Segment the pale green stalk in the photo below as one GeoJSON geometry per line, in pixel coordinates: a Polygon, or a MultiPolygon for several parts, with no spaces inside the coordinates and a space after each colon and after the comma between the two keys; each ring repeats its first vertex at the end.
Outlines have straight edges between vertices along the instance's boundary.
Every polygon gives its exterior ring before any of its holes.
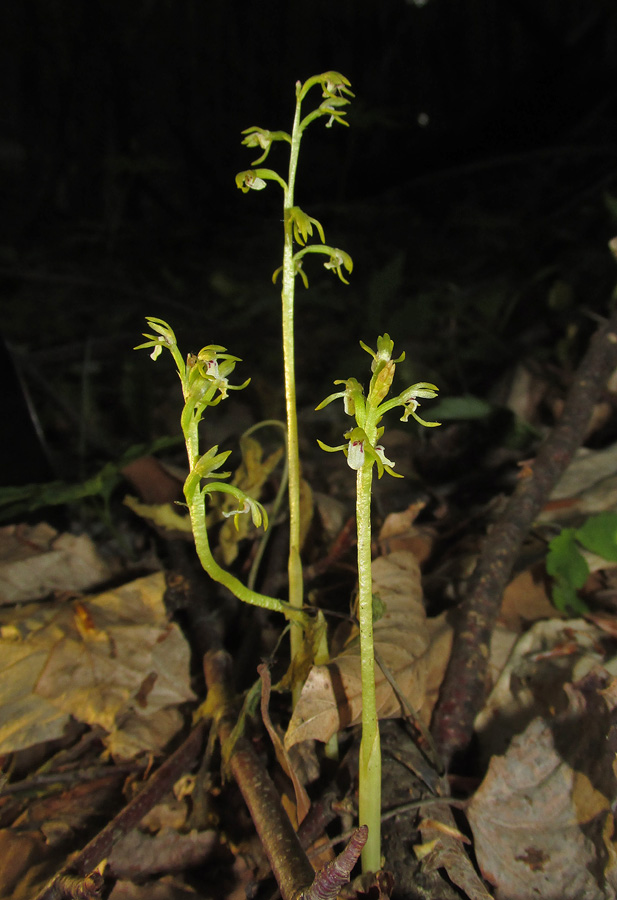
{"type": "Polygon", "coordinates": [[[375,682],[375,666],[373,646],[373,616],[371,558],[371,506],[372,464],[368,459],[357,474],[356,516],[357,520],[358,598],[358,613],[360,632],[361,683],[362,689],[362,734],[359,761],[359,825],[368,825],[369,831],[367,841],[362,852],[362,870],[376,872],[381,868],[381,760],[379,728],[376,705],[375,682]]]}
{"type": "Polygon", "coordinates": [[[344,389],[330,395],[317,406],[319,410],[338,398],[343,399],[346,414],[355,418],[356,426],[345,433],[348,444],[332,447],[318,441],[321,447],[328,452],[344,451],[350,467],[356,471],[356,504],[358,583],[358,607],[362,701],[362,733],[359,760],[359,823],[368,826],[368,838],[362,853],[362,872],[377,872],[381,865],[381,761],[379,728],[376,701],[371,548],[371,494],[373,466],[377,465],[379,478],[386,472],[393,477],[402,477],[393,471],[394,462],[387,458],[383,446],[379,443],[384,430],[379,424],[385,412],[398,406],[405,409],[400,421],[407,421],[409,415],[425,426],[437,426],[438,422],[425,422],[417,413],[418,397],[435,398],[438,390],[434,384],[422,382],[412,385],[395,398],[386,400],[392,384],[396,365],[404,359],[404,353],[396,360],[392,360],[393,340],[386,334],[378,338],[376,352],[362,342],[361,346],[374,358],[371,368],[373,373],[366,399],[361,384],[354,378],[334,381],[338,385],[344,384],[344,389]]]}
{"type": "MultiPolygon", "coordinates": [[[[244,192],[263,189],[268,181],[275,181],[282,187],[284,194],[284,234],[283,265],[274,273],[273,281],[282,270],[282,328],[287,429],[287,455],[289,470],[289,555],[288,562],[289,604],[296,609],[301,609],[303,604],[303,577],[300,554],[301,515],[300,504],[300,470],[296,402],[294,351],[294,308],[295,276],[299,274],[307,288],[308,281],[302,269],[302,257],[308,253],[320,253],[328,257],[325,267],[333,271],[347,284],[341,269],[352,272],[353,263],[348,254],[341,250],[327,246],[321,224],[294,205],[294,193],[301,137],[304,130],[310,123],[324,116],[328,117],[327,128],[335,121],[344,124],[344,107],[350,102],[345,95],[353,97],[348,79],[337,72],[331,71],[310,78],[303,84],[297,81],[295,111],[291,135],[281,131],[272,132],[258,127],[245,128],[243,144],[261,149],[264,153],[252,163],[259,168],[239,172],[235,183],[244,192]],[[272,169],[258,167],[267,158],[273,141],[285,141],[291,145],[287,183],[272,169]],[[322,103],[301,120],[301,105],[308,92],[318,85],[322,90],[322,103]],[[315,226],[322,244],[306,245],[315,226]],[[294,239],[302,248],[294,254],[294,239]]],[[[304,638],[301,626],[296,622],[291,625],[290,634],[292,662],[302,657],[304,638]]],[[[292,691],[294,707],[302,687],[294,676],[292,691]]]]}
{"type": "MultiPolygon", "coordinates": [[[[300,473],[295,378],[294,314],[295,276],[293,257],[293,235],[290,211],[294,204],[294,190],[302,130],[300,126],[301,99],[298,95],[292,131],[288,179],[284,191],[284,243],[282,281],[282,333],[286,406],[289,514],[289,555],[288,560],[289,602],[292,607],[300,609],[303,604],[303,577],[300,553],[300,473]]],[[[292,622],[290,629],[290,648],[292,661],[298,658],[302,648],[303,636],[300,624],[292,622]]],[[[293,706],[297,700],[303,685],[296,683],[293,690],[293,706]]]]}
{"type": "MultiPolygon", "coordinates": [[[[298,622],[301,629],[304,618],[302,611],[294,609],[280,599],[265,595],[251,589],[217,563],[211,552],[206,524],[205,497],[198,484],[191,487],[187,480],[185,488],[185,496],[189,510],[193,535],[198,556],[204,569],[212,578],[226,587],[237,597],[244,602],[277,612],[283,613],[293,622],[298,622]]],[[[219,490],[224,485],[217,485],[219,490]]]]}

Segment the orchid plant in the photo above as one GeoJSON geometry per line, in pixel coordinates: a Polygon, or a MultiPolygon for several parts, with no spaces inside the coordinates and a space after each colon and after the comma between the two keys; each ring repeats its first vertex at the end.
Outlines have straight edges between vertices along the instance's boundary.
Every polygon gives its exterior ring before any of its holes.
{"type": "Polygon", "coordinates": [[[163,319],[147,316],[147,323],[155,333],[143,333],[148,340],[134,349],[152,349],[151,358],[155,361],[165,348],[172,354],[179,375],[185,402],[180,419],[188,456],[189,472],[184,484],[184,494],[189,512],[192,530],[199,559],[206,572],[215,580],[227,587],[232,593],[245,602],[285,614],[289,620],[304,623],[306,617],[302,611],[279,599],[254,591],[217,563],[211,551],[206,524],[206,498],[215,491],[232,495],[238,504],[237,508],[222,515],[233,515],[236,523],[241,515],[248,514],[256,527],[268,524],[267,513],[263,506],[236,486],[223,481],[232,473],[219,471],[232,451],[219,452],[216,445],[202,454],[199,447],[199,424],[207,408],[215,406],[228,397],[228,391],[245,389],[251,378],[238,385],[229,384],[229,377],[240,359],[226,352],[226,348],[219,345],[208,345],[195,354],[188,354],[186,363],[179,349],[174,331],[163,319]],[[210,481],[214,477],[220,480],[210,481]]]}
{"type": "MultiPolygon", "coordinates": [[[[308,279],[303,267],[304,258],[310,254],[321,254],[327,257],[324,266],[336,273],[343,283],[348,284],[343,271],[350,273],[353,268],[352,258],[344,251],[326,244],[324,230],[320,222],[295,205],[294,195],[301,139],[305,130],[313,121],[326,117],[326,128],[336,123],[346,125],[344,108],[353,96],[348,78],[337,72],[330,71],[313,77],[304,82],[297,81],[295,111],[291,133],[251,127],[244,130],[244,145],[264,151],[251,165],[259,167],[239,172],[235,183],[244,192],[264,189],[268,181],[275,181],[283,190],[283,223],[284,237],[282,266],[273,273],[273,283],[281,276],[283,355],[286,404],[289,511],[289,555],[288,559],[289,603],[298,610],[303,606],[303,580],[300,556],[300,490],[301,486],[296,405],[294,335],[294,308],[295,278],[298,274],[307,289],[308,279]],[[267,158],[274,142],[286,142],[290,146],[288,174],[286,181],[274,170],[260,166],[267,158]],[[302,117],[302,105],[308,94],[315,86],[322,91],[322,103],[302,117]],[[321,243],[307,243],[316,231],[321,243]],[[294,248],[294,240],[300,248],[294,248]]],[[[303,634],[300,624],[292,621],[290,636],[292,661],[302,654],[303,634]]],[[[292,687],[293,702],[297,699],[302,685],[296,681],[292,687]]]]}
{"type": "MultiPolygon", "coordinates": [[[[303,262],[309,253],[327,256],[324,266],[336,273],[344,284],[354,265],[346,251],[327,245],[322,224],[295,205],[294,194],[301,138],[307,126],[326,116],[326,127],[345,123],[345,107],[351,100],[350,82],[338,72],[330,71],[296,84],[296,105],[291,133],[252,127],[245,130],[243,144],[263,151],[251,168],[236,175],[236,185],[244,192],[264,189],[270,180],[282,187],[284,215],[283,264],[273,274],[274,283],[282,275],[282,325],[286,405],[290,543],[288,564],[289,584],[288,602],[259,593],[246,585],[218,564],[211,552],[206,524],[206,500],[215,490],[233,496],[238,506],[227,515],[250,515],[255,526],[268,525],[264,507],[233,484],[224,483],[231,473],[219,471],[230,455],[214,446],[202,454],[199,445],[199,424],[206,410],[226,399],[230,391],[244,389],[251,379],[236,385],[228,381],[239,359],[214,343],[183,359],[173,330],[162,318],[146,317],[152,332],[143,334],[147,340],[134,349],[148,348],[155,361],[165,349],[171,353],[178,371],[185,403],[181,418],[189,465],[184,491],[198,556],[206,572],[245,602],[283,613],[290,621],[292,672],[294,660],[302,655],[305,633],[311,633],[311,621],[303,609],[303,582],[300,555],[300,471],[296,407],[294,345],[294,294],[296,274],[308,288],[303,262]],[[290,145],[289,168],[286,181],[274,170],[261,167],[276,140],[290,145]],[[314,86],[321,90],[323,102],[303,117],[302,104],[314,86]]],[[[424,381],[415,384],[388,400],[396,366],[405,356],[392,360],[393,342],[388,334],[378,337],[376,352],[361,342],[361,346],[373,357],[368,394],[355,378],[334,382],[345,387],[327,397],[316,409],[321,409],[336,399],[343,399],[345,413],[355,419],[355,426],[345,433],[346,443],[334,448],[318,442],[327,452],[343,451],[356,474],[359,590],[358,601],[361,649],[362,729],[359,776],[359,825],[368,826],[369,836],[361,857],[364,871],[377,871],[380,867],[381,756],[375,694],[371,562],[371,490],[374,465],[380,478],[384,472],[399,478],[380,441],[384,430],[380,425],[383,415],[396,407],[403,407],[402,422],[411,417],[426,427],[439,425],[418,416],[419,399],[437,397],[438,387],[424,381]]],[[[295,702],[302,684],[294,684],[291,691],[295,702]]]]}
{"type": "Polygon", "coordinates": [[[406,357],[404,353],[395,360],[391,359],[394,344],[387,332],[378,338],[376,352],[361,341],[361,347],[373,357],[371,367],[372,375],[366,397],[360,383],[354,378],[334,382],[344,385],[343,389],[328,396],[317,406],[318,411],[337,399],[343,399],[345,413],[355,419],[355,426],[345,433],[346,443],[333,447],[317,442],[327,452],[343,451],[350,468],[356,471],[356,523],[357,527],[358,605],[362,702],[362,733],[359,763],[359,824],[368,826],[368,839],[362,852],[362,871],[377,871],[381,865],[381,753],[375,687],[373,632],[373,604],[371,562],[371,491],[374,465],[380,478],[385,472],[394,477],[403,477],[393,471],[396,463],[387,458],[381,440],[384,430],[379,424],[384,414],[395,407],[403,407],[401,421],[406,422],[410,416],[425,427],[435,427],[441,423],[425,420],[418,415],[419,398],[436,398],[439,390],[434,384],[423,382],[414,384],[395,397],[387,399],[394,377],[396,365],[406,357]]]}

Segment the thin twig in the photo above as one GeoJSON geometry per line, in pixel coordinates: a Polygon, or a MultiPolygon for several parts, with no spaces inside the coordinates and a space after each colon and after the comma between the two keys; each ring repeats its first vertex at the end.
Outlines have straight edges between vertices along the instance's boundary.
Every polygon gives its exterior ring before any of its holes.
{"type": "Polygon", "coordinates": [[[58,885],[66,884],[66,875],[76,875],[83,879],[90,875],[103,859],[108,857],[113,846],[125,833],[138,824],[146,813],[168,792],[179,777],[191,768],[199,757],[203,741],[205,722],[200,722],[171,756],[163,763],[133,800],[129,802],[117,816],[103,828],[69,864],[63,868],[41,892],[36,896],[35,900],[51,900],[67,894],[58,894],[58,885]]]}

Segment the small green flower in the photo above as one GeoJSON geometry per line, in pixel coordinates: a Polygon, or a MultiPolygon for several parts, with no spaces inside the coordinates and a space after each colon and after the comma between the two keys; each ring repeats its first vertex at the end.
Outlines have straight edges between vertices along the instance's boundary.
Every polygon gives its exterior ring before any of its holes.
{"type": "MultiPolygon", "coordinates": [[[[376,464],[379,478],[386,472],[393,477],[404,477],[392,471],[395,463],[387,458],[382,445],[371,446],[364,430],[358,426],[348,432],[344,435],[348,443],[334,447],[330,446],[318,439],[319,446],[327,452],[334,452],[341,451],[345,454],[349,467],[356,471],[362,468],[366,461],[376,464]]],[[[378,430],[377,435],[378,439],[383,435],[383,428],[378,430]]]]}
{"type": "Polygon", "coordinates": [[[197,460],[194,465],[191,474],[197,476],[199,479],[211,477],[215,471],[217,478],[228,478],[231,472],[218,472],[220,468],[230,455],[231,451],[225,451],[219,454],[218,451],[218,444],[212,447],[197,460]]]}
{"type": "Polygon", "coordinates": [[[313,224],[316,227],[322,242],[325,243],[325,237],[323,228],[319,221],[303,212],[300,207],[295,206],[286,211],[286,215],[292,226],[294,239],[301,245],[304,246],[309,236],[313,236],[313,224]]]}
{"type": "Polygon", "coordinates": [[[163,347],[171,348],[176,346],[177,342],[175,334],[171,328],[164,320],[154,317],[146,317],[146,321],[158,334],[154,335],[143,332],[143,336],[150,340],[133,348],[134,349],[143,349],[153,347],[153,351],[150,355],[153,360],[156,360],[161,354],[163,347]]]}
{"type": "Polygon", "coordinates": [[[361,429],[357,428],[352,431],[349,435],[349,439],[347,451],[347,461],[350,468],[357,471],[363,467],[366,458],[365,451],[365,447],[368,443],[365,433],[361,429]]]}
{"type": "Polygon", "coordinates": [[[262,178],[256,175],[255,170],[247,170],[236,174],[236,186],[241,189],[243,193],[247,193],[250,190],[263,190],[266,186],[266,181],[262,178]]]}
{"type": "Polygon", "coordinates": [[[351,83],[345,76],[338,72],[334,71],[329,71],[319,76],[323,87],[323,97],[339,97],[345,94],[351,97],[356,96],[350,89],[351,83]]]}
{"type": "Polygon", "coordinates": [[[243,171],[238,173],[235,178],[237,187],[246,193],[250,190],[263,190],[266,186],[267,181],[275,181],[282,187],[284,191],[287,190],[287,184],[278,173],[273,170],[266,168],[258,168],[243,171]]]}
{"type": "MultiPolygon", "coordinates": [[[[373,374],[381,361],[390,361],[394,345],[393,341],[387,332],[383,336],[379,336],[377,340],[377,351],[374,351],[362,341],[359,342],[362,348],[373,357],[373,361],[371,365],[371,370],[373,374]]],[[[396,365],[405,359],[405,351],[397,359],[393,361],[396,365]]]]}
{"type": "Polygon", "coordinates": [[[344,403],[344,410],[346,414],[351,416],[364,415],[365,405],[363,394],[363,389],[359,382],[354,378],[350,378],[346,380],[335,380],[333,384],[345,384],[345,390],[334,393],[325,398],[316,408],[316,411],[323,408],[336,399],[342,398],[344,403]]]}
{"type": "MultiPolygon", "coordinates": [[[[344,435],[348,439],[347,456],[348,465],[355,470],[361,469],[367,459],[371,464],[376,463],[379,479],[386,472],[393,477],[403,477],[392,471],[395,463],[387,458],[382,445],[372,446],[363,429],[356,427],[344,435]]],[[[377,440],[381,437],[384,429],[380,428],[377,433],[377,440]]]]}
{"type": "Polygon", "coordinates": [[[264,522],[264,529],[268,528],[268,518],[265,509],[259,502],[254,500],[246,494],[238,499],[242,502],[242,506],[236,510],[222,511],[222,515],[226,518],[233,516],[236,529],[239,529],[239,516],[250,513],[253,524],[258,528],[264,522]]]}
{"type": "Polygon", "coordinates": [[[350,256],[343,250],[336,248],[331,248],[331,255],[328,262],[324,263],[324,267],[335,271],[342,282],[346,284],[350,284],[343,275],[342,272],[343,265],[348,272],[351,273],[353,269],[353,262],[350,256]]]}
{"type": "Polygon", "coordinates": [[[269,130],[256,127],[246,128],[241,133],[248,136],[241,143],[250,148],[258,147],[264,151],[262,155],[257,159],[253,161],[252,165],[258,165],[266,159],[270,151],[272,144],[275,140],[284,140],[291,143],[291,137],[286,133],[281,131],[271,132],[269,130]]]}
{"type": "Polygon", "coordinates": [[[219,392],[219,396],[205,405],[216,405],[228,396],[228,390],[240,390],[246,387],[250,382],[250,378],[240,385],[229,385],[228,377],[234,369],[237,362],[241,361],[239,358],[225,352],[226,348],[219,345],[208,345],[200,350],[197,355],[189,354],[187,361],[188,380],[189,388],[194,400],[200,400],[204,391],[204,386],[213,385],[219,392]]]}
{"type": "Polygon", "coordinates": [[[432,399],[438,396],[438,388],[434,385],[430,383],[421,382],[413,385],[399,395],[397,405],[403,405],[406,409],[400,421],[406,422],[410,415],[418,422],[426,427],[436,427],[442,423],[430,421],[426,421],[416,414],[416,410],[420,405],[416,398],[419,397],[432,399]]]}
{"type": "Polygon", "coordinates": [[[329,118],[326,124],[325,128],[331,128],[335,121],[347,127],[348,123],[343,118],[347,112],[339,108],[349,103],[349,101],[343,98],[329,97],[320,104],[319,109],[321,113],[329,115],[329,118]]]}
{"type": "MultiPolygon", "coordinates": [[[[385,454],[385,448],[381,445],[375,445],[375,451],[376,455],[383,465],[386,471],[388,471],[390,467],[395,467],[395,462],[388,459],[385,454]]],[[[390,474],[396,477],[403,477],[396,474],[397,473],[390,472],[390,474]]]]}

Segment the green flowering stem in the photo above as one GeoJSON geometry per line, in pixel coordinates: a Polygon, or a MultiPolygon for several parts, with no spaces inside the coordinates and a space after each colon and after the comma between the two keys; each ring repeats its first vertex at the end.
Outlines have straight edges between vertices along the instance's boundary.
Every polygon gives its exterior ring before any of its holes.
{"type": "Polygon", "coordinates": [[[244,602],[283,614],[292,621],[298,622],[300,627],[305,620],[303,613],[277,598],[262,594],[246,586],[237,578],[218,564],[211,553],[206,523],[205,497],[212,489],[227,490],[232,486],[219,483],[207,484],[207,490],[196,485],[185,484],[185,496],[188,506],[197,553],[203,568],[213,579],[226,587],[237,597],[244,602]]]}
{"type": "Polygon", "coordinates": [[[362,700],[362,733],[359,760],[359,824],[369,826],[368,838],[362,853],[362,870],[376,872],[381,868],[381,759],[379,726],[376,705],[375,674],[374,670],[371,555],[371,497],[373,466],[367,459],[356,475],[356,509],[357,531],[358,587],[358,614],[360,634],[360,657],[362,700]]]}
{"type": "MultiPolygon", "coordinates": [[[[287,456],[289,463],[289,477],[288,488],[290,521],[289,526],[289,556],[288,560],[289,602],[292,607],[301,608],[303,604],[303,577],[300,553],[300,476],[295,377],[294,320],[295,271],[293,256],[293,221],[291,211],[294,205],[294,192],[302,130],[300,126],[301,101],[298,97],[292,129],[288,177],[284,197],[284,238],[282,284],[282,330],[287,430],[287,456]]],[[[292,660],[297,659],[301,653],[303,638],[302,629],[297,625],[292,624],[290,630],[290,651],[292,660]]],[[[302,686],[296,684],[292,692],[292,701],[295,706],[302,686]]]]}
{"type": "MultiPolygon", "coordinates": [[[[295,276],[300,269],[294,257],[293,241],[303,223],[294,207],[294,194],[300,146],[303,131],[312,120],[325,113],[320,108],[301,122],[301,102],[313,85],[321,85],[325,94],[335,95],[337,86],[349,84],[342,76],[332,78],[328,72],[326,76],[315,76],[302,85],[299,81],[296,86],[296,104],[291,137],[288,177],[284,191],[284,241],[282,275],[282,323],[287,429],[287,453],[289,464],[289,479],[290,541],[288,567],[289,589],[289,602],[293,607],[301,608],[303,601],[303,577],[300,552],[300,474],[295,382],[294,316],[295,276]]],[[[303,637],[301,628],[293,622],[290,630],[291,660],[298,658],[302,648],[303,637]]],[[[301,690],[301,685],[297,684],[292,691],[294,706],[301,690]]],[[[317,225],[323,243],[323,230],[317,221],[310,219],[317,225]]],[[[316,245],[312,245],[300,252],[306,253],[316,245]]],[[[305,241],[307,234],[305,229],[301,234],[305,241]]]]}
{"type": "Polygon", "coordinates": [[[371,496],[373,465],[377,466],[378,478],[386,473],[394,477],[402,477],[393,471],[395,463],[387,458],[383,447],[378,443],[384,431],[379,425],[384,413],[398,406],[403,407],[402,422],[412,416],[422,425],[437,426],[438,422],[426,422],[417,415],[418,397],[435,398],[438,391],[435,385],[425,382],[416,383],[391,400],[386,400],[392,384],[397,363],[404,359],[404,354],[394,361],[392,355],[394,344],[389,334],[378,337],[376,352],[360,341],[361,345],[373,358],[371,366],[372,375],[366,398],[359,380],[352,378],[334,381],[336,385],[344,385],[344,389],[330,395],[316,407],[320,409],[337,399],[343,399],[345,413],[355,419],[356,425],[345,433],[347,444],[331,447],[318,440],[319,445],[328,452],[344,451],[349,467],[356,471],[356,508],[358,576],[358,607],[362,701],[362,734],[359,759],[359,821],[361,826],[368,826],[368,838],[362,853],[362,872],[377,872],[381,865],[381,760],[379,727],[376,703],[373,615],[371,538],[371,496]]]}
{"type": "MultiPolygon", "coordinates": [[[[304,83],[296,82],[296,103],[291,135],[281,131],[272,132],[256,126],[243,130],[243,145],[264,151],[252,164],[256,166],[266,159],[274,141],[284,141],[290,145],[288,178],[284,181],[274,170],[257,168],[241,172],[236,176],[236,185],[245,193],[251,190],[263,190],[269,180],[276,181],[283,190],[284,223],[284,241],[282,266],[273,274],[273,282],[282,272],[282,327],[287,430],[287,456],[289,471],[288,493],[289,497],[289,557],[288,562],[289,604],[299,610],[303,603],[303,577],[300,554],[300,472],[295,380],[294,313],[295,276],[299,274],[307,288],[308,280],[302,269],[302,256],[309,252],[325,252],[329,258],[326,267],[334,270],[345,284],[341,266],[351,273],[352,265],[351,258],[342,251],[327,247],[323,249],[318,245],[306,246],[307,238],[312,237],[314,227],[321,241],[325,245],[325,236],[321,224],[294,205],[294,194],[301,138],[306,127],[317,118],[328,116],[326,127],[330,127],[335,121],[345,125],[343,107],[351,102],[346,97],[353,97],[348,80],[338,72],[330,71],[310,78],[304,83]],[[309,91],[316,86],[320,86],[323,99],[319,106],[305,117],[301,119],[301,105],[309,91]],[[294,239],[303,249],[294,255],[294,239]]],[[[297,622],[292,622],[290,630],[291,660],[299,659],[303,648],[303,631],[297,622]]],[[[301,689],[301,684],[293,684],[292,701],[295,706],[301,689]]]]}
{"type": "Polygon", "coordinates": [[[189,470],[184,486],[184,493],[190,517],[197,553],[204,570],[215,580],[223,585],[244,602],[281,613],[301,628],[306,621],[306,614],[300,609],[293,607],[277,598],[262,594],[245,585],[216,562],[211,551],[206,524],[206,497],[215,491],[231,494],[238,502],[238,508],[231,513],[237,523],[239,515],[250,514],[255,525],[267,527],[267,515],[263,507],[236,486],[218,481],[203,482],[215,474],[221,479],[229,477],[230,472],[221,472],[220,468],[230,455],[230,451],[219,453],[216,445],[200,456],[199,447],[199,424],[206,409],[226,399],[230,390],[240,390],[247,386],[250,379],[239,385],[230,384],[228,378],[239,359],[229,354],[220,345],[209,345],[201,349],[198,354],[190,354],[185,362],[177,346],[176,336],[170,326],[162,319],[147,316],[147,321],[155,334],[143,334],[148,340],[134,349],[152,348],[151,356],[155,361],[164,349],[169,350],[176,364],[185,402],[181,417],[181,425],[187,451],[189,470]]]}

